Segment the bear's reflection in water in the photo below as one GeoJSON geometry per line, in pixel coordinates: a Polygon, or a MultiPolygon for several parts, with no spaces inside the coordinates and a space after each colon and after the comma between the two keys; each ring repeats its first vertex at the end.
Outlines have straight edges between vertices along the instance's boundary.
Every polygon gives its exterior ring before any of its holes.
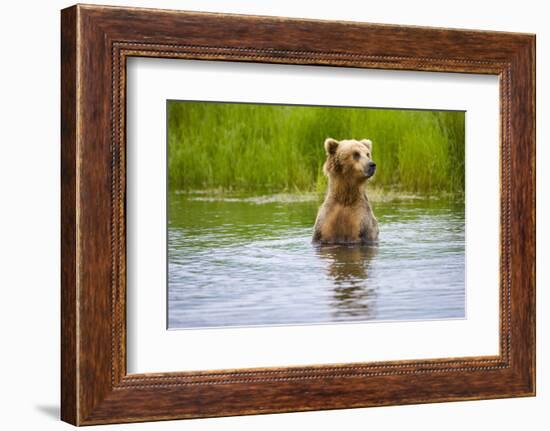
{"type": "Polygon", "coordinates": [[[369,286],[369,279],[368,275],[372,259],[377,255],[377,245],[321,245],[316,247],[317,254],[326,264],[326,274],[333,282],[334,309],[336,316],[360,316],[368,320],[374,317],[373,302],[375,298],[375,290],[369,286]]]}

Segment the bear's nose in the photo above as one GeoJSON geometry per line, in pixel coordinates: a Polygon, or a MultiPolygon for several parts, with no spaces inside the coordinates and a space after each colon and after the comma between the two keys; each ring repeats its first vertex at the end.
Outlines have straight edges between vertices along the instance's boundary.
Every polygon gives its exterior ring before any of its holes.
{"type": "Polygon", "coordinates": [[[370,161],[368,164],[369,167],[372,168],[376,168],[376,164],[374,162],[370,161]]]}

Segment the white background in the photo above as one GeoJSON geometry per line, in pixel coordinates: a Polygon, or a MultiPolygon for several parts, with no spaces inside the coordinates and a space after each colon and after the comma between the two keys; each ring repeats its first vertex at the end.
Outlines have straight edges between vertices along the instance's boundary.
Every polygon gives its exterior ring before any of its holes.
{"type": "MultiPolygon", "coordinates": [[[[59,9],[71,3],[53,0],[46,2],[4,2],[0,18],[2,37],[2,56],[0,87],[2,110],[0,132],[0,178],[2,201],[0,230],[1,286],[0,314],[2,335],[0,394],[2,404],[1,427],[7,429],[71,429],[57,420],[59,405],[59,46],[59,9]]],[[[484,427],[501,430],[546,429],[550,420],[548,409],[550,394],[548,313],[544,314],[550,307],[548,293],[548,272],[543,263],[549,259],[550,230],[543,220],[550,217],[550,194],[542,192],[550,185],[550,170],[542,170],[550,161],[550,153],[547,145],[550,126],[542,120],[550,117],[549,76],[550,29],[544,2],[525,0],[521,2],[463,0],[459,2],[413,1],[359,2],[355,0],[322,3],[309,1],[281,0],[248,2],[235,0],[153,1],[105,1],[101,3],[165,8],[364,21],[386,23],[533,32],[537,33],[538,192],[537,207],[538,231],[537,312],[538,396],[534,398],[499,400],[259,416],[99,427],[95,429],[197,430],[318,429],[358,429],[469,430],[484,427]]]]}
{"type": "Polygon", "coordinates": [[[300,66],[243,64],[166,59],[134,58],[128,62],[127,172],[128,176],[127,225],[128,373],[360,362],[469,356],[489,356],[498,354],[499,260],[499,188],[499,82],[496,76],[300,66]],[[166,330],[166,245],[166,99],[213,100],[347,106],[363,106],[466,110],[466,319],[449,319],[436,321],[390,322],[210,329],[166,330]]]}

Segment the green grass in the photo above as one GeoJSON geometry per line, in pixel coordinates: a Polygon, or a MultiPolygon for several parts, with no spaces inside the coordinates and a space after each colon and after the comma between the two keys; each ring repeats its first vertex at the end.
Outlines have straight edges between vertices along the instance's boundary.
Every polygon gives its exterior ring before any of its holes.
{"type": "Polygon", "coordinates": [[[168,106],[168,150],[169,186],[171,190],[215,189],[245,191],[271,190],[276,191],[314,191],[326,189],[326,180],[322,174],[322,165],[325,159],[323,144],[326,137],[338,139],[352,138],[357,139],[368,138],[373,141],[373,157],[378,170],[373,180],[373,185],[418,193],[433,194],[445,193],[464,194],[464,152],[465,114],[461,112],[290,106],[169,101],[168,106]]]}

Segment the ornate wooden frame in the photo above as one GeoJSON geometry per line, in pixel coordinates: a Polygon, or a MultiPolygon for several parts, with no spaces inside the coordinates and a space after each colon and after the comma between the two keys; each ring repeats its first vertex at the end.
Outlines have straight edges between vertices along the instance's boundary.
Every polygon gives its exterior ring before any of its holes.
{"type": "Polygon", "coordinates": [[[62,11],[61,41],[62,57],[62,150],[62,232],[61,419],[76,425],[329,409],[535,395],[535,35],[415,27],[126,8],[76,5],[62,11]],[[239,370],[143,374],[126,374],[125,325],[125,94],[126,58],[136,56],[233,61],[492,74],[500,76],[501,136],[501,170],[500,355],[492,357],[468,357],[427,360],[239,370]]]}

